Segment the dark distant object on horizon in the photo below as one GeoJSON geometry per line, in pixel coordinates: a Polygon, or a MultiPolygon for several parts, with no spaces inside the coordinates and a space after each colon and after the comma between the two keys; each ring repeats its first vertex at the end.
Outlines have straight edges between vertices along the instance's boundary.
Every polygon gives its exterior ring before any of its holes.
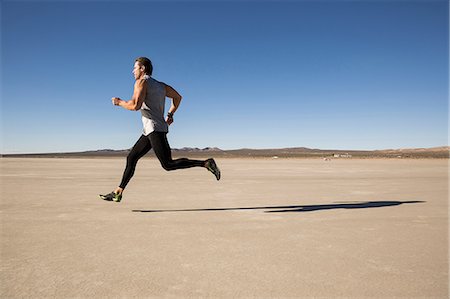
{"type": "MultiPolygon", "coordinates": [[[[232,150],[225,150],[215,147],[198,148],[184,147],[180,149],[172,149],[172,153],[174,157],[185,155],[189,157],[205,157],[228,158],[321,158],[340,159],[363,158],[440,158],[449,159],[450,146],[441,146],[443,147],[423,148],[397,149],[375,150],[371,151],[355,150],[330,150],[312,149],[304,147],[299,147],[272,149],[247,149],[247,148],[232,150]]],[[[72,157],[125,157],[129,152],[129,150],[102,149],[98,150],[79,152],[57,153],[21,154],[10,154],[0,155],[5,158],[12,157],[53,157],[57,158],[72,157]]],[[[153,150],[146,156],[154,156],[153,150]]]]}

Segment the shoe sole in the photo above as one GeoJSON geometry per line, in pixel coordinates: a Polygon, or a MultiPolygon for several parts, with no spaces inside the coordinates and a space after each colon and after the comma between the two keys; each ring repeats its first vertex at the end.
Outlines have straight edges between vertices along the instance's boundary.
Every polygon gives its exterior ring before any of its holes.
{"type": "Polygon", "coordinates": [[[119,202],[121,202],[121,198],[118,200],[117,200],[114,198],[110,198],[103,195],[99,195],[99,198],[106,201],[119,202]]]}

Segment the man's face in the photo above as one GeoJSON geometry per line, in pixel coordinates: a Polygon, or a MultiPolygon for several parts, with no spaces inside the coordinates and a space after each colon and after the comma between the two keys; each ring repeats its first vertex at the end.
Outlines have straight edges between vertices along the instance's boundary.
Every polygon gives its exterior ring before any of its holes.
{"type": "Polygon", "coordinates": [[[136,61],[134,65],[133,72],[134,76],[136,80],[142,76],[143,76],[144,72],[144,67],[139,64],[140,63],[136,61]]]}

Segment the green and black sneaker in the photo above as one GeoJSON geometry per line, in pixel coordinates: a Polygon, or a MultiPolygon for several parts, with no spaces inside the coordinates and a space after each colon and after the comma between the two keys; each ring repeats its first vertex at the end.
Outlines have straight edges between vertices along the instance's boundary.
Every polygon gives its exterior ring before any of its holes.
{"type": "Polygon", "coordinates": [[[111,192],[111,193],[104,195],[99,195],[100,198],[106,201],[110,201],[119,202],[122,200],[122,195],[120,194],[114,193],[116,192],[111,192]]]}
{"type": "Polygon", "coordinates": [[[219,169],[214,160],[214,159],[211,158],[206,161],[206,168],[215,175],[216,179],[219,180],[220,180],[221,174],[219,169]]]}

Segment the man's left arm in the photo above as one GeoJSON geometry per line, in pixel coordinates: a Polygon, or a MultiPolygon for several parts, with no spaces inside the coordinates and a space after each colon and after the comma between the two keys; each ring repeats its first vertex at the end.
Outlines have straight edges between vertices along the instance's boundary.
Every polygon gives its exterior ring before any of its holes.
{"type": "Polygon", "coordinates": [[[112,98],[112,103],[117,106],[120,106],[128,110],[135,111],[140,110],[141,107],[146,95],[146,90],[147,86],[146,84],[146,80],[142,79],[136,81],[134,88],[133,96],[131,100],[127,101],[121,99],[116,97],[112,98]]]}

